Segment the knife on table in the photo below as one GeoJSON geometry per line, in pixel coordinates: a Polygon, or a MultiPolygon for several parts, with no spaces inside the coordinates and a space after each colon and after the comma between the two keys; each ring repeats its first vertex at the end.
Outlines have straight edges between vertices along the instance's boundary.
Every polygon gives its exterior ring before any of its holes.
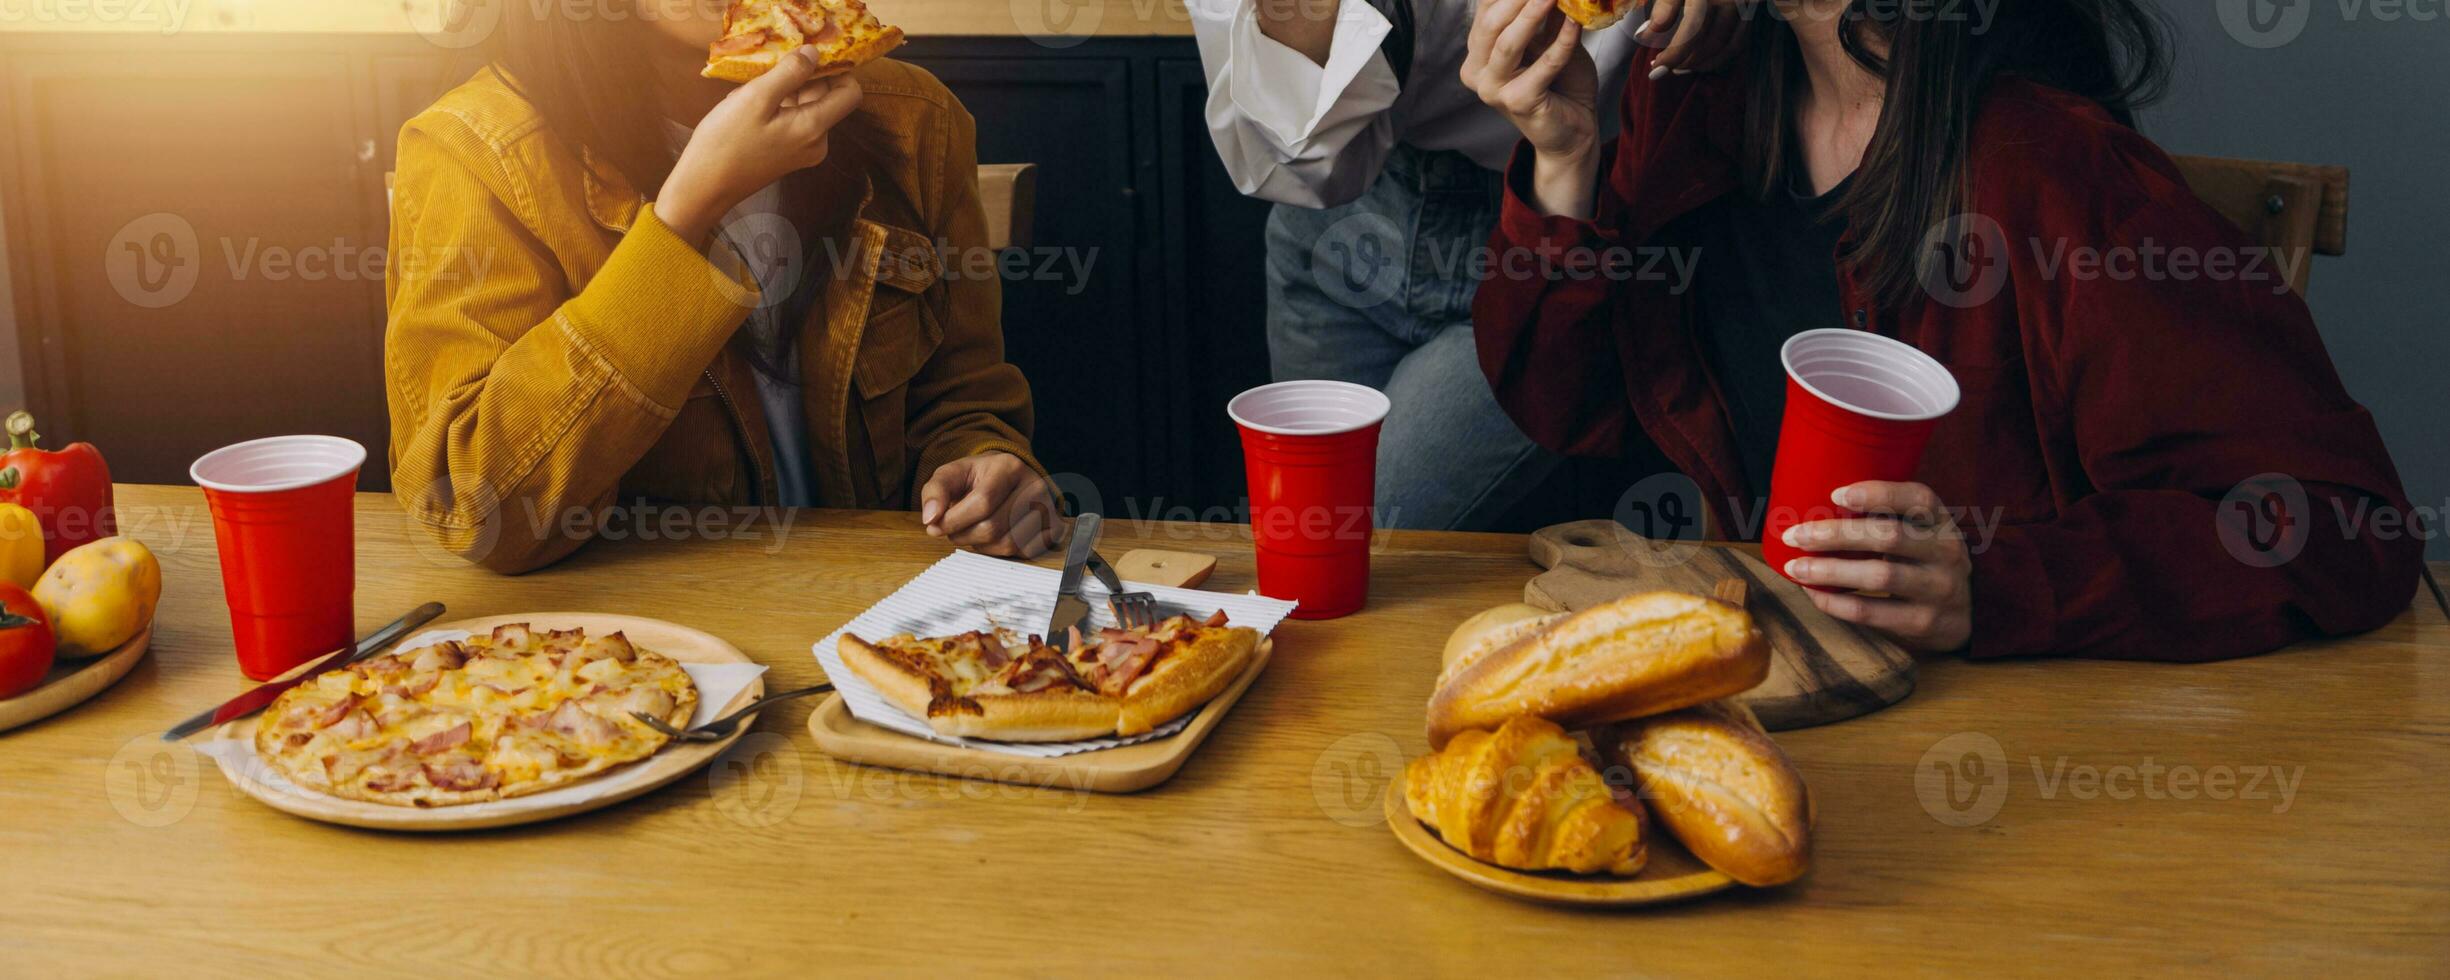
{"type": "Polygon", "coordinates": [[[1082,514],[1074,520],[1053,614],[1045,635],[1045,643],[1058,650],[1068,652],[1070,631],[1085,619],[1090,608],[1079,594],[1085,568],[1094,552],[1095,545],[1102,529],[1102,516],[1095,514],[1082,514]]]}
{"type": "Polygon", "coordinates": [[[170,729],[162,736],[165,741],[174,741],[262,710],[281,694],[327,671],[361,661],[390,646],[411,631],[439,617],[445,610],[441,603],[429,602],[365,637],[352,648],[336,652],[292,677],[259,686],[217,707],[189,719],[170,729]]]}

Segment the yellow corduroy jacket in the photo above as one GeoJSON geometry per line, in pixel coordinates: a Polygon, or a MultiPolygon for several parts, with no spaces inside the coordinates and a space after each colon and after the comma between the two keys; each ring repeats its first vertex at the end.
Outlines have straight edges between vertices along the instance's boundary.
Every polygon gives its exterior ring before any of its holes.
{"type": "MultiPolygon", "coordinates": [[[[385,367],[395,496],[445,549],[500,572],[531,571],[577,550],[606,509],[629,500],[738,505],[776,501],[770,434],[748,361],[733,338],[761,297],[747,275],[730,275],[659,222],[636,188],[547,132],[537,111],[495,72],[486,69],[407,123],[400,137],[387,280],[385,367]]],[[[1025,378],[1004,360],[996,279],[948,274],[944,257],[985,247],[971,116],[933,76],[913,66],[882,60],[859,71],[864,103],[826,163],[785,180],[783,195],[820,289],[798,344],[816,494],[824,507],[903,508],[937,466],[984,451],[1008,451],[1030,462],[1031,401],[1025,378]]]]}

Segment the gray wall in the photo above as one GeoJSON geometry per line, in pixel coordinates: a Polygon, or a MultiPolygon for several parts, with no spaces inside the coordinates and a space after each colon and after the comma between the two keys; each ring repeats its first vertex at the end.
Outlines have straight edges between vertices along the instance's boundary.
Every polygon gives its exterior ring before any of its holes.
{"type": "MultiPolygon", "coordinates": [[[[2375,413],[2415,504],[2438,524],[2450,495],[2450,292],[2450,182],[2450,1],[2417,0],[2160,0],[2177,33],[2177,74],[2168,99],[2144,113],[2142,128],[2170,152],[2345,165],[2352,169],[2347,256],[2315,258],[2309,295],[2326,342],[2351,392],[2375,413]],[[2237,17],[2248,4],[2294,4],[2303,20],[2280,19],[2274,31],[2259,33],[2237,17]],[[2241,25],[2234,31],[2224,23],[2224,12],[2241,25]]],[[[2450,536],[2436,532],[2431,557],[2450,560],[2450,536]]]]}

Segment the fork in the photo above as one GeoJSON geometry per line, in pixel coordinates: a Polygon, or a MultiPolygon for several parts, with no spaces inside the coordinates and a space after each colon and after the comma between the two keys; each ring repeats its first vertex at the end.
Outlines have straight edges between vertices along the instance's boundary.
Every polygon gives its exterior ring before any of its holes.
{"type": "Polygon", "coordinates": [[[731,736],[743,719],[764,707],[782,701],[831,691],[835,688],[830,682],[762,697],[730,715],[687,730],[678,729],[662,719],[643,712],[631,712],[634,718],[677,741],[704,742],[717,741],[731,736]]]}
{"type": "Polygon", "coordinates": [[[1124,585],[1110,565],[1093,553],[1087,565],[1109,592],[1109,607],[1120,627],[1127,630],[1154,628],[1159,619],[1157,598],[1150,592],[1124,592],[1124,585]]]}

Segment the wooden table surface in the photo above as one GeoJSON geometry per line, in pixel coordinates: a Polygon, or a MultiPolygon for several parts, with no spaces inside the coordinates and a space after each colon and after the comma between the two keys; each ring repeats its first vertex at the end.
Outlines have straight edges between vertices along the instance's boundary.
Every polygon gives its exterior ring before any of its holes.
{"type": "MultiPolygon", "coordinates": [[[[1928,663],[1912,700],[1866,720],[1780,736],[1820,802],[1817,868],[1804,882],[1661,909],[1599,913],[1526,905],[1468,887],[1407,854],[1379,821],[1379,789],[1403,759],[1425,748],[1421,716],[1444,634],[1467,614],[1517,597],[1532,568],[1518,536],[1393,534],[1375,560],[1374,604],[1361,616],[1282,627],[1274,666],[1177,778],[1124,798],[943,779],[836,763],[808,744],[806,702],[769,711],[739,749],[706,772],[616,808],[540,826],[443,838],[347,830],[285,816],[236,793],[201,755],[155,738],[165,726],[243,688],[230,652],[209,518],[192,488],[122,487],[122,527],[161,554],[167,583],[152,657],[117,687],[78,710],[0,737],[0,974],[227,973],[281,970],[619,975],[885,970],[1043,974],[1320,972],[1452,976],[1914,971],[2138,975],[2166,968],[2440,976],[2450,959],[2450,625],[2429,599],[2376,634],[2207,667],[2081,662],[1928,663]]],[[[448,602],[453,617],[554,609],[638,613],[698,626],[736,643],[791,687],[820,678],[809,644],[946,553],[905,514],[803,512],[783,537],[765,527],[716,539],[599,541],[562,566],[522,578],[499,578],[435,553],[382,496],[359,498],[358,610],[367,629],[428,598],[448,602]]],[[[1115,522],[1105,552],[1147,544],[1221,555],[1213,588],[1243,590],[1253,581],[1244,528],[1115,522]]]]}

